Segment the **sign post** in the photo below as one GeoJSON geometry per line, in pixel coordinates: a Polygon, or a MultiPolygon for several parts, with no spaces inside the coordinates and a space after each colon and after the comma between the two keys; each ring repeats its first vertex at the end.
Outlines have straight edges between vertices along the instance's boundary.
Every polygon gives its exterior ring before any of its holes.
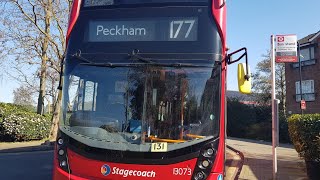
{"type": "Polygon", "coordinates": [[[275,98],[276,100],[275,91],[275,38],[273,34],[271,37],[271,63],[272,83],[271,101],[272,103],[272,149],[273,167],[273,180],[277,179],[277,156],[276,147],[277,145],[275,140],[277,139],[276,136],[277,136],[276,129],[276,122],[275,114],[276,116],[275,109],[275,98]]]}
{"type": "Polygon", "coordinates": [[[275,62],[279,63],[296,62],[298,61],[297,52],[297,36],[295,35],[275,35],[277,36],[272,35],[271,38],[271,52],[270,56],[271,60],[272,85],[271,99],[272,105],[272,146],[273,168],[273,180],[277,179],[277,151],[279,132],[278,112],[278,108],[279,100],[276,99],[275,88],[275,62]]]}

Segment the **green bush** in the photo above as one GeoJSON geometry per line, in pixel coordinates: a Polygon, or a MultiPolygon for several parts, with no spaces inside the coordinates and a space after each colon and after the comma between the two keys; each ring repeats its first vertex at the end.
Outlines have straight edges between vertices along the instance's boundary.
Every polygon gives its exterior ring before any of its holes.
{"type": "Polygon", "coordinates": [[[290,137],[293,143],[296,150],[299,154],[302,157],[307,161],[315,161],[320,162],[320,114],[307,114],[305,115],[292,115],[288,120],[288,125],[290,137]]]}
{"type": "Polygon", "coordinates": [[[292,144],[292,143],[289,136],[288,127],[288,122],[286,117],[281,113],[279,113],[279,142],[284,143],[288,143],[292,144]]]}
{"type": "Polygon", "coordinates": [[[248,138],[246,134],[247,131],[249,126],[255,123],[257,117],[256,116],[254,108],[251,106],[246,105],[241,103],[236,99],[228,99],[227,108],[227,119],[228,117],[227,126],[227,132],[228,136],[235,137],[244,138],[248,138]]]}
{"type": "Polygon", "coordinates": [[[0,141],[24,141],[37,140],[42,139],[47,137],[50,131],[51,119],[49,116],[42,116],[35,113],[29,111],[29,109],[22,106],[20,106],[9,104],[0,103],[0,141]]]}
{"type": "MultiPolygon", "coordinates": [[[[228,99],[227,110],[227,119],[228,117],[227,126],[227,132],[228,136],[235,137],[253,139],[257,140],[272,141],[272,116],[271,105],[267,106],[268,105],[255,106],[243,104],[236,99],[228,99]]],[[[288,133],[288,126],[286,117],[279,111],[279,141],[282,143],[291,143],[288,133]]]]}
{"type": "Polygon", "coordinates": [[[248,127],[246,131],[246,138],[258,140],[271,141],[272,139],[272,126],[271,122],[261,122],[259,123],[253,124],[249,126],[248,127]]]}

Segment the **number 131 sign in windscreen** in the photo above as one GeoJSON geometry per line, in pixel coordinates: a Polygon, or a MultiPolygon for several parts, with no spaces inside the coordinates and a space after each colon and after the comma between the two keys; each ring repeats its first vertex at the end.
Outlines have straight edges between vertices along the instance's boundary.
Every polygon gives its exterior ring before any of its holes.
{"type": "Polygon", "coordinates": [[[275,54],[275,59],[277,63],[296,62],[298,62],[297,51],[297,36],[295,35],[276,35],[275,44],[276,49],[275,54]]]}

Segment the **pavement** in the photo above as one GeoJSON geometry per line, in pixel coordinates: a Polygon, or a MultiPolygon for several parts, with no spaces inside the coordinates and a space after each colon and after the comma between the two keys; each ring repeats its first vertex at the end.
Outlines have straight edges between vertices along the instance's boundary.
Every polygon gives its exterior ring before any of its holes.
{"type": "Polygon", "coordinates": [[[234,151],[230,150],[232,149],[227,148],[226,151],[226,164],[225,162],[226,168],[226,174],[225,179],[233,180],[238,178],[236,177],[239,177],[239,174],[242,170],[244,159],[242,159],[240,155],[234,151]]]}
{"type": "Polygon", "coordinates": [[[41,140],[43,141],[39,141],[21,142],[13,142],[6,143],[8,142],[0,142],[0,153],[14,153],[25,152],[44,151],[53,150],[54,146],[53,145],[54,142],[47,141],[41,140]]]}
{"type": "MultiPolygon", "coordinates": [[[[273,161],[272,160],[272,147],[271,143],[242,139],[232,138],[227,140],[227,145],[228,145],[242,152],[244,156],[244,165],[238,180],[271,180],[272,178],[273,161]]],[[[281,144],[277,149],[277,158],[278,168],[277,179],[282,180],[307,180],[306,170],[304,160],[298,157],[298,154],[295,150],[292,145],[285,144],[281,144]]],[[[235,174],[234,166],[230,166],[230,164],[226,163],[227,166],[226,171],[226,179],[234,179],[234,172],[235,174]]],[[[227,162],[230,161],[235,165],[239,164],[239,160],[238,156],[227,151],[227,162]]]]}

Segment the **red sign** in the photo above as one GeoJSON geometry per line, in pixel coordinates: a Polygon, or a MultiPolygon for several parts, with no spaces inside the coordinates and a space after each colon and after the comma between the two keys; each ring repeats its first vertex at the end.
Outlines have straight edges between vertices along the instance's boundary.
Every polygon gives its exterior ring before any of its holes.
{"type": "Polygon", "coordinates": [[[291,56],[279,56],[281,57],[276,57],[276,62],[279,63],[287,63],[285,62],[290,63],[298,62],[297,59],[297,57],[291,56]]]}
{"type": "Polygon", "coordinates": [[[278,42],[284,42],[284,36],[278,36],[277,39],[278,42]]]}
{"type": "Polygon", "coordinates": [[[276,35],[275,44],[276,49],[275,52],[275,59],[277,63],[296,62],[298,61],[297,52],[297,36],[295,35],[276,35]]]}
{"type": "Polygon", "coordinates": [[[301,109],[304,110],[306,110],[306,101],[305,100],[301,100],[300,105],[301,105],[301,109]]]}

